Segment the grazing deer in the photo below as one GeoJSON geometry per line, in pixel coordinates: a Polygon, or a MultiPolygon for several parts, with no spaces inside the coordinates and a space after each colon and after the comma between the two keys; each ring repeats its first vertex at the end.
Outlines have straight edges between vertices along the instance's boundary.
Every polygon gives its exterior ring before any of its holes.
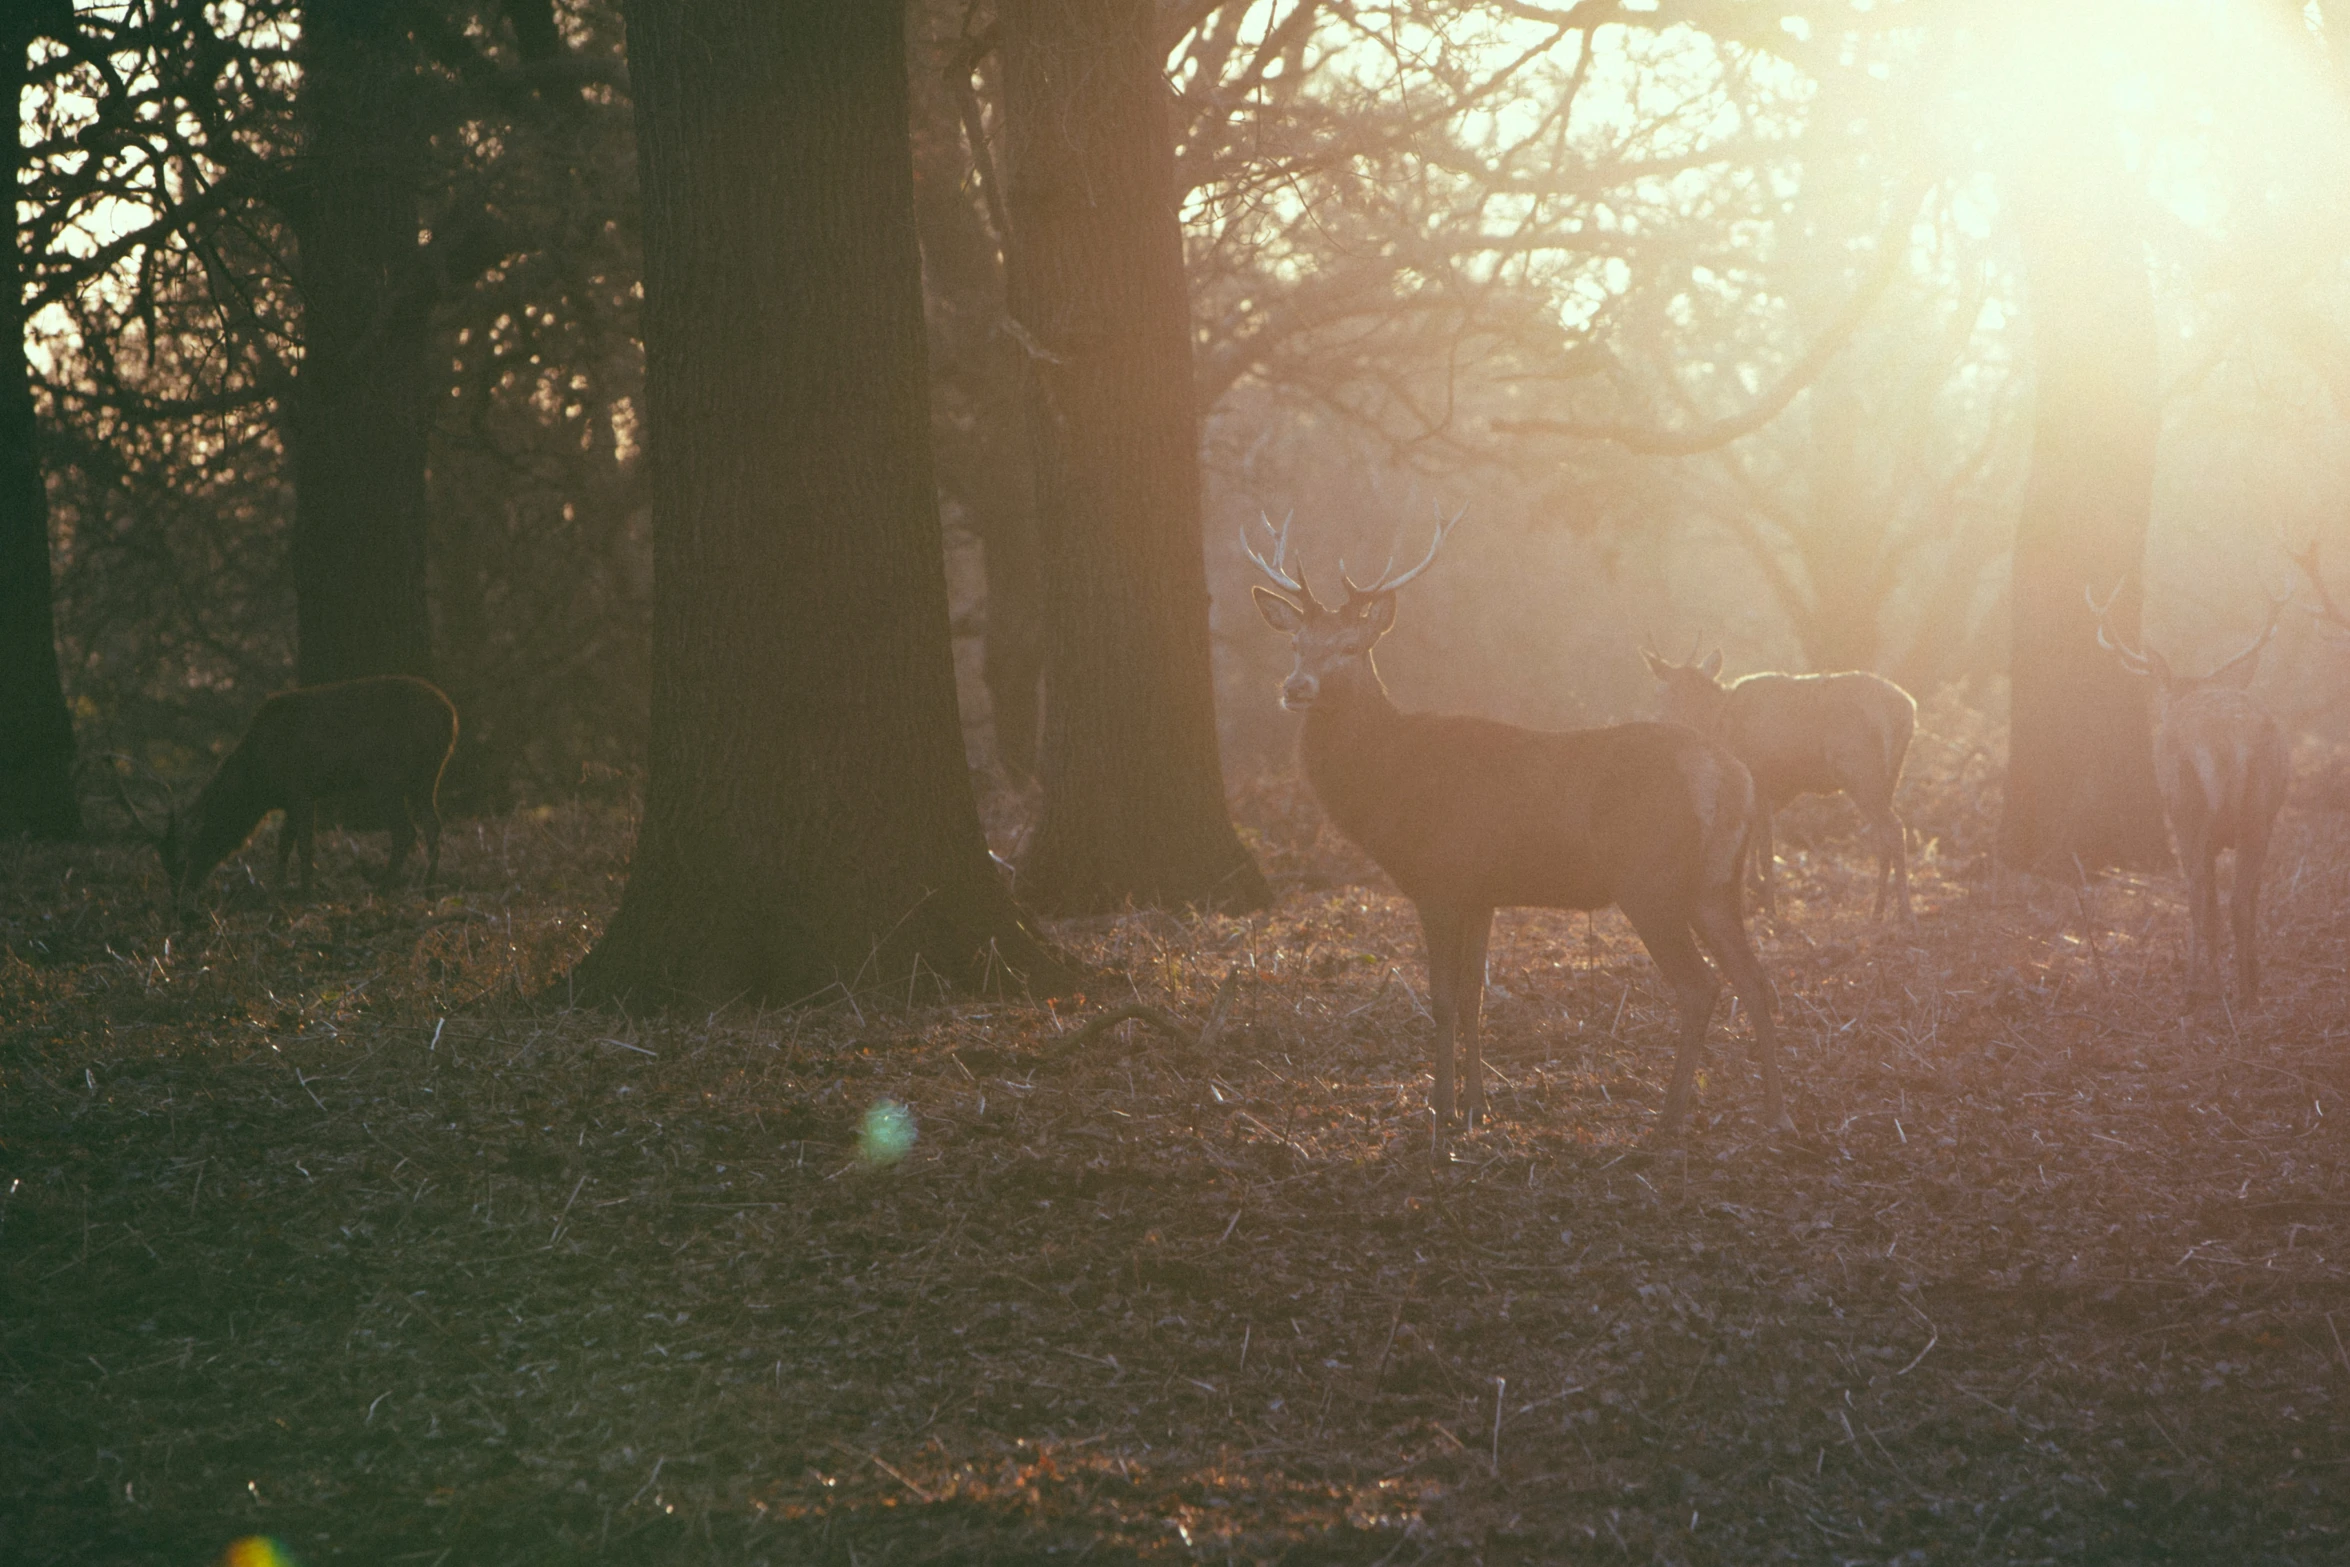
{"type": "Polygon", "coordinates": [[[1703,660],[1677,665],[1644,647],[1643,658],[1664,689],[1667,716],[1725,744],[1751,771],[1759,795],[1758,868],[1764,909],[1776,914],[1773,813],[1801,793],[1846,793],[1860,810],[1875,848],[1878,872],[1873,917],[1884,917],[1889,886],[1897,889],[1900,913],[1912,917],[1906,858],[1906,825],[1891,804],[1915,729],[1916,701],[1901,687],[1872,673],[1856,671],[1805,675],[1757,672],[1724,685],[1719,678],[1723,658],[1718,650],[1703,660]]]}
{"type": "Polygon", "coordinates": [[[324,795],[364,790],[391,832],[391,853],[379,884],[390,888],[415,842],[420,821],[428,855],[423,886],[429,890],[437,868],[440,833],[436,787],[456,742],[457,714],[445,694],[424,680],[384,675],[301,688],[272,695],[262,703],[246,732],[201,791],[190,823],[174,808],[165,831],[155,839],[170,881],[175,908],[277,808],[286,813],[278,845],[278,884],[284,886],[290,855],[299,847],[303,893],[312,885],[315,800],[324,795]]]}
{"type": "Polygon", "coordinates": [[[2228,900],[2240,997],[2247,1007],[2258,999],[2257,910],[2260,881],[2276,815],[2284,799],[2289,771],[2289,751],[2278,722],[2246,690],[2281,616],[2283,601],[2274,602],[2265,628],[2247,647],[2205,676],[2178,676],[2159,653],[2119,641],[2110,631],[2109,614],[2120,587],[2101,604],[2085,588],[2084,596],[2097,621],[2097,641],[2130,672],[2154,682],[2155,699],[2153,750],[2157,789],[2189,891],[2190,915],[2187,992],[2189,1002],[2218,996],[2220,913],[2216,871],[2220,851],[2234,850],[2234,872],[2228,900]]]}
{"type": "Polygon", "coordinates": [[[1431,565],[1450,527],[1440,517],[1434,542],[1420,564],[1360,587],[1347,577],[1344,603],[1324,607],[1287,562],[1288,524],[1275,537],[1269,562],[1242,538],[1249,557],[1282,591],[1252,589],[1266,623],[1291,637],[1296,664],[1281,688],[1283,707],[1305,714],[1301,745],[1308,780],[1333,822],[1375,859],[1417,908],[1425,942],[1435,1025],[1435,1116],[1441,1125],[1455,1117],[1455,1037],[1463,1050],[1466,1112],[1472,1122],[1485,1114],[1479,1024],[1490,923],[1498,907],[1621,908],[1673,990],[1679,1014],[1680,1043],[1660,1129],[1669,1138],[1686,1110],[1719,985],[1698,946],[1709,948],[1752,1018],[1767,1123],[1786,1125],[1775,1056],[1772,988],[1747,937],[1740,900],[1741,863],[1754,812],[1752,779],[1728,751],[1679,726],[1651,723],[1566,732],[1535,731],[1477,717],[1399,712],[1373,664],[1373,647],[1395,622],[1397,592],[1431,565]]]}

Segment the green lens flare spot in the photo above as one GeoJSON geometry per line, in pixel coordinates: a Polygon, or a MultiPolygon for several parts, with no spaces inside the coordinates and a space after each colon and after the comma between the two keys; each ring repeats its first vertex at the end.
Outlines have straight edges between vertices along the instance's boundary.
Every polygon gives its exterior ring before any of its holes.
{"type": "Polygon", "coordinates": [[[912,1114],[906,1106],[892,1099],[882,1098],[874,1103],[864,1115],[858,1134],[857,1151],[859,1161],[868,1168],[879,1168],[897,1163],[911,1151],[917,1136],[912,1114]]]}
{"type": "Polygon", "coordinates": [[[251,1536],[236,1540],[227,1547],[220,1559],[220,1567],[297,1567],[295,1557],[280,1542],[265,1536],[251,1536]]]}

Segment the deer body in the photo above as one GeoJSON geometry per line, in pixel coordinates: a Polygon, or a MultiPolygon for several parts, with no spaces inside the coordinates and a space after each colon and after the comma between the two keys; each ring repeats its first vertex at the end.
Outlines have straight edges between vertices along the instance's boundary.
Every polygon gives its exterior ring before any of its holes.
{"type": "Polygon", "coordinates": [[[1722,656],[1717,652],[1704,661],[1676,666],[1650,651],[1643,656],[1664,687],[1668,716],[1723,742],[1752,772],[1759,797],[1758,868],[1765,908],[1775,912],[1775,853],[1773,813],[1802,793],[1846,793],[1867,824],[1878,864],[1873,916],[1883,918],[1891,890],[1905,919],[1912,913],[1906,861],[1906,826],[1891,803],[1915,729],[1916,701],[1901,687],[1872,673],[1859,671],[1798,675],[1759,672],[1724,685],[1718,678],[1722,656]]]}
{"type": "Polygon", "coordinates": [[[1755,808],[1752,780],[1728,751],[1679,726],[1648,723],[1568,732],[1535,731],[1475,717],[1403,713],[1392,704],[1372,660],[1371,646],[1393,622],[1394,590],[1420,570],[1351,594],[1344,608],[1327,610],[1277,565],[1266,570],[1305,603],[1256,588],[1259,610],[1273,627],[1291,634],[1298,663],[1283,689],[1284,706],[1305,711],[1301,748],[1309,781],[1335,824],[1375,858],[1417,908],[1426,946],[1435,1026],[1435,1116],[1442,1123],[1455,1115],[1455,1048],[1463,1058],[1465,1111],[1473,1121],[1484,1113],[1479,1027],[1487,943],[1497,907],[1621,908],[1674,991],[1681,1039],[1660,1129],[1671,1136],[1686,1109],[1719,986],[1700,948],[1711,949],[1753,1021],[1768,1122],[1785,1120],[1776,1065],[1772,990],[1747,937],[1740,900],[1740,866],[1755,808]]]}
{"type": "Polygon", "coordinates": [[[2205,685],[2163,692],[2158,704],[2155,750],[2158,787],[2178,858],[2188,882],[2191,910],[2188,987],[2190,998],[2218,992],[2220,913],[2216,862],[2221,851],[2234,851],[2234,873],[2228,899],[2240,997],[2248,1006],[2258,998],[2257,922],[2259,886],[2275,817],[2282,805],[2289,768],[2289,752],[2278,722],[2243,691],[2205,685]]]}
{"type": "Polygon", "coordinates": [[[241,739],[204,786],[188,823],[174,819],[160,844],[176,900],[198,887],[218,864],[242,845],[270,810],[286,812],[278,847],[278,881],[283,886],[290,857],[299,848],[302,890],[311,888],[316,801],[322,796],[364,791],[391,831],[391,852],[381,883],[391,885],[415,843],[420,823],[427,851],[426,888],[437,872],[440,823],[437,811],[437,784],[456,743],[457,716],[447,697],[425,680],[389,675],[301,688],[267,697],[241,739]]]}
{"type": "Polygon", "coordinates": [[[1300,741],[1307,776],[1324,808],[1341,831],[1372,855],[1408,898],[1454,906],[1597,908],[1613,905],[1657,859],[1652,843],[1678,851],[1661,857],[1676,866],[1703,854],[1700,810],[1728,808],[1734,822],[1750,808],[1752,788],[1713,746],[1692,745],[1673,725],[1645,724],[1547,733],[1476,717],[1400,712],[1379,687],[1352,700],[1318,702],[1307,714],[1300,741]],[[1654,791],[1661,776],[1673,786],[1661,797],[1654,791]]]}
{"type": "Polygon", "coordinates": [[[2267,850],[2289,777],[2289,750],[2279,723],[2246,691],[2284,606],[2274,604],[2266,628],[2252,644],[2207,676],[2177,675],[2160,653],[2122,643],[2112,636],[2106,620],[2119,588],[2103,605],[2088,599],[2098,618],[2098,640],[2131,672],[2152,681],[2155,691],[2153,744],[2157,790],[2188,887],[2190,910],[2187,992],[2189,1002],[2218,995],[2220,914],[2217,867],[2219,853],[2233,850],[2234,870],[2228,897],[2240,999],[2249,1007],[2258,995],[2257,905],[2267,850]]]}

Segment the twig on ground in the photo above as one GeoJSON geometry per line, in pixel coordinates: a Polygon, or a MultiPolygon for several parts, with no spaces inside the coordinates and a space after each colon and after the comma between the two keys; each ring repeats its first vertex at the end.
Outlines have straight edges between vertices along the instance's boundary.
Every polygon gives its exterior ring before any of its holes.
{"type": "Polygon", "coordinates": [[[1205,1051],[1220,1041],[1242,975],[1238,963],[1229,968],[1211,1003],[1205,1023],[1197,1032],[1163,1009],[1144,1002],[1128,1002],[1088,1020],[1081,1028],[1055,1042],[1049,1053],[1056,1056],[1075,1052],[1118,1025],[1128,1022],[1141,1022],[1184,1045],[1205,1051]]]}

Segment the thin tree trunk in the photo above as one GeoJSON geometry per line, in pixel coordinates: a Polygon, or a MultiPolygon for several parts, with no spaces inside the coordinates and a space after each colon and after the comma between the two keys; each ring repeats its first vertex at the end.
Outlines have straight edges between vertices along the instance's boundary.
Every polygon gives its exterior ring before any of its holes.
{"type": "MultiPolygon", "coordinates": [[[[55,643],[46,492],[25,341],[23,298],[25,234],[13,222],[5,275],[0,277],[0,331],[9,347],[10,366],[0,380],[0,837],[64,838],[78,835],[83,825],[73,784],[74,736],[62,692],[55,643]]],[[[13,108],[21,100],[36,17],[27,14],[0,26],[0,93],[13,108]]],[[[71,28],[70,12],[51,6],[53,26],[71,28]]],[[[7,159],[13,189],[22,154],[7,159]]]]}
{"type": "Polygon", "coordinates": [[[1908,647],[1892,672],[1897,682],[1922,700],[1953,679],[1965,679],[1979,672],[1969,661],[1969,650],[1979,645],[1975,611],[1990,564],[1997,552],[1996,530],[1989,521],[1959,522],[1960,531],[1935,565],[1932,585],[1920,598],[1908,647]]]}
{"type": "MultiPolygon", "coordinates": [[[[1805,390],[1801,433],[1802,509],[1794,546],[1810,590],[1805,604],[1787,606],[1810,670],[1872,669],[1879,653],[1886,584],[1880,580],[1880,560],[1889,546],[1882,446],[1890,433],[1873,413],[1857,346],[1867,335],[1857,331],[1805,390]]],[[[1850,306],[1852,236],[1878,230],[1884,243],[1908,245],[1906,231],[1885,232],[1881,208],[1889,187],[1896,202],[1908,199],[1898,181],[1889,181],[1873,146],[1853,136],[1849,125],[1874,111],[1876,94],[1841,72],[1820,88],[1803,157],[1803,179],[1789,218],[1806,264],[1794,273],[1792,296],[1805,341],[1817,341],[1850,306]]]]}
{"type": "Polygon", "coordinates": [[[576,976],[580,994],[646,1003],[796,1000],[846,992],[909,996],[937,986],[1057,988],[1069,972],[1011,902],[986,853],[961,752],[931,457],[919,259],[913,216],[902,15],[865,0],[636,0],[627,13],[644,200],[647,457],[653,466],[655,576],[650,764],[643,824],[621,909],[576,976]]]}
{"type": "Polygon", "coordinates": [[[932,423],[941,488],[958,503],[981,544],[985,579],[984,671],[997,759],[1016,782],[1036,771],[1040,683],[1044,666],[1044,615],[1021,349],[1005,330],[1005,288],[997,239],[984,224],[967,185],[972,172],[961,104],[946,78],[949,54],[964,47],[957,37],[947,50],[934,47],[928,27],[957,26],[964,7],[935,3],[908,7],[915,45],[911,68],[916,214],[933,312],[930,337],[935,408],[932,423]]]}
{"type": "Polygon", "coordinates": [[[2167,841],[2153,778],[2149,719],[2143,690],[2098,644],[2083,589],[2102,597],[2120,587],[2112,624],[2134,641],[2142,608],[2142,569],[2160,424],[2156,328],[2148,265],[2129,176],[2111,139],[2055,138],[2012,164],[2006,190],[2020,239],[2035,353],[2033,441],[2013,560],[2010,756],[1999,848],[2002,858],[2024,867],[2168,863],[2167,841]]]}
{"type": "Polygon", "coordinates": [[[1879,653],[1884,594],[1878,569],[1886,540],[1888,501],[1875,477],[1876,453],[1868,448],[1872,433],[1859,376],[1850,351],[1835,358],[1808,390],[1807,532],[1798,544],[1812,590],[1809,614],[1799,623],[1799,634],[1812,670],[1873,669],[1879,653]]]}
{"type": "Polygon", "coordinates": [[[1052,912],[1103,911],[1135,903],[1258,907],[1268,898],[1263,879],[1232,828],[1223,793],[1214,712],[1190,330],[1164,85],[1149,0],[1005,0],[1000,9],[1007,137],[1010,305],[1028,340],[1047,625],[1042,814],[1019,869],[1021,896],[1052,912]]]}
{"type": "Polygon", "coordinates": [[[314,0],[303,15],[303,79],[299,101],[306,137],[293,201],[305,350],[290,409],[296,506],[293,534],[298,678],[306,684],[380,673],[426,674],[430,660],[426,583],[426,464],[431,405],[429,322],[431,292],[419,244],[418,188],[424,150],[415,60],[406,37],[406,6],[389,0],[314,0]]]}

